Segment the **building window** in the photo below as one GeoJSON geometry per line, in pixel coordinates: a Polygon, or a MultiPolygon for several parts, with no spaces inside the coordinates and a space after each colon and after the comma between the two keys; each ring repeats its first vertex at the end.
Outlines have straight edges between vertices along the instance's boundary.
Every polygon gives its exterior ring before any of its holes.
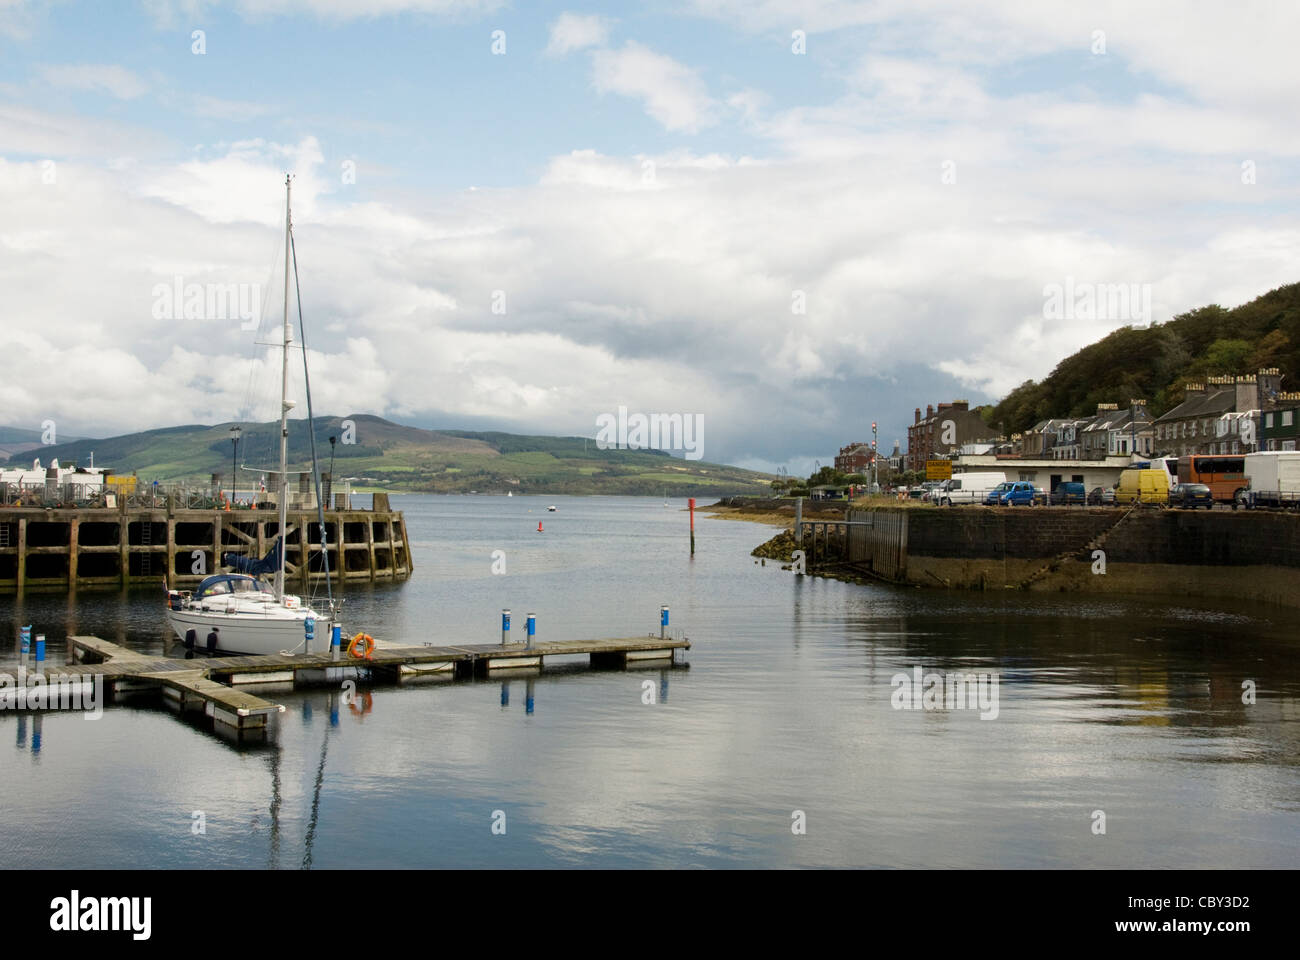
{"type": "Polygon", "coordinates": [[[1281,418],[1281,426],[1285,427],[1293,425],[1293,415],[1294,411],[1290,410],[1282,411],[1281,418]]]}
{"type": "Polygon", "coordinates": [[[1265,413],[1264,424],[1265,428],[1272,428],[1274,424],[1273,423],[1274,417],[1273,413],[1265,413]]]}

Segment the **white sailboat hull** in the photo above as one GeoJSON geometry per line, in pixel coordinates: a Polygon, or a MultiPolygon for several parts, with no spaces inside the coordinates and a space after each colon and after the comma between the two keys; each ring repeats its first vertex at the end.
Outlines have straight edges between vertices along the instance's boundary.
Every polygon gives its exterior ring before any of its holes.
{"type": "Polygon", "coordinates": [[[194,650],[202,652],[208,651],[208,637],[215,630],[217,634],[216,653],[254,655],[318,653],[328,652],[330,641],[330,622],[307,609],[250,610],[233,607],[229,613],[224,610],[168,609],[168,621],[178,640],[184,643],[188,630],[194,630],[194,650]],[[310,615],[315,619],[314,638],[309,647],[305,645],[305,619],[310,615]]]}

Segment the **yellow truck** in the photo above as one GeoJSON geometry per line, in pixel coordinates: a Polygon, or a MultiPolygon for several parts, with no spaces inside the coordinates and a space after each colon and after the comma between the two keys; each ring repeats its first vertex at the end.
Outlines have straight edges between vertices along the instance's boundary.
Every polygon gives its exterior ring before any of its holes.
{"type": "Polygon", "coordinates": [[[1122,471],[1115,491],[1115,500],[1117,504],[1130,504],[1135,503],[1167,505],[1169,496],[1169,477],[1164,469],[1135,468],[1122,471]]]}

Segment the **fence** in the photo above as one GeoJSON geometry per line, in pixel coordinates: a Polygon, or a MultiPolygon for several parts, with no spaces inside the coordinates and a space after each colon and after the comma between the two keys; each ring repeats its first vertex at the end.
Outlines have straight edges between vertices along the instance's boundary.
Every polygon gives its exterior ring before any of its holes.
{"type": "MultiPolygon", "coordinates": [[[[219,485],[189,482],[145,483],[133,477],[113,477],[101,488],[79,483],[50,480],[22,483],[0,482],[0,505],[9,507],[26,506],[60,508],[80,508],[202,510],[225,509],[228,501],[219,485]]],[[[331,510],[351,510],[350,482],[334,483],[325,480],[322,491],[331,510]]],[[[254,490],[246,497],[238,497],[231,507],[236,510],[275,509],[278,501],[276,494],[266,491],[254,490]]],[[[288,506],[291,511],[315,510],[317,503],[313,486],[299,484],[297,490],[290,488],[288,506]]]]}

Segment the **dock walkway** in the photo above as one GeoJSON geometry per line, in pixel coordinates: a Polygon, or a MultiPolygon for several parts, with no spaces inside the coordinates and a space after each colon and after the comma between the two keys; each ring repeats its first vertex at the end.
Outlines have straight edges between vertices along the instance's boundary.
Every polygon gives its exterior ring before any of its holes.
{"type": "MultiPolygon", "coordinates": [[[[332,654],[231,656],[183,659],[146,655],[97,637],[77,635],[67,637],[69,663],[76,663],[79,673],[100,676],[113,696],[147,690],[161,690],[164,699],[182,711],[201,710],[214,721],[239,731],[264,730],[269,717],[284,711],[284,707],[237,688],[241,685],[275,683],[311,684],[334,683],[349,679],[401,681],[429,675],[469,677],[502,670],[541,669],[547,657],[586,655],[593,667],[615,668],[642,661],[675,663],[675,651],[690,649],[690,640],[654,636],[588,640],[503,644],[377,646],[368,660],[341,655],[337,660],[332,654]]],[[[47,667],[42,671],[47,681],[66,673],[68,668],[47,667]]]]}

